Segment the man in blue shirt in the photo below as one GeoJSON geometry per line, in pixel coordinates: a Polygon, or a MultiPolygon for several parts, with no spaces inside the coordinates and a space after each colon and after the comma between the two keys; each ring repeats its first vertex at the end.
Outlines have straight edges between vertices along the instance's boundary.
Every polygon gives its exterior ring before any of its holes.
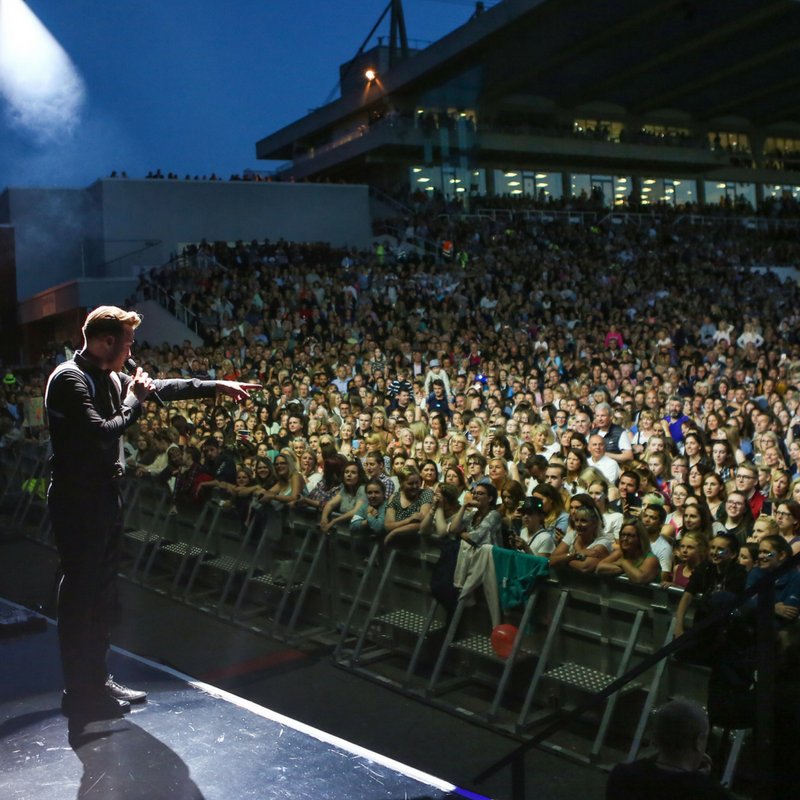
{"type": "Polygon", "coordinates": [[[683,412],[683,399],[678,396],[671,396],[668,402],[667,414],[663,419],[662,424],[676,444],[683,441],[683,436],[682,425],[690,420],[683,412]]]}

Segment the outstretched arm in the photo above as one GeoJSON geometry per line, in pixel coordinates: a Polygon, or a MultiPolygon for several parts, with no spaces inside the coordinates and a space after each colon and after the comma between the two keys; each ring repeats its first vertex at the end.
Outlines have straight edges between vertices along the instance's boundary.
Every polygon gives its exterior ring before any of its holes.
{"type": "Polygon", "coordinates": [[[242,383],[235,381],[220,380],[216,381],[193,379],[160,379],[152,381],[154,391],[165,401],[181,399],[209,398],[221,395],[230,397],[237,402],[241,402],[248,398],[250,392],[261,388],[261,384],[251,383],[242,383]]]}

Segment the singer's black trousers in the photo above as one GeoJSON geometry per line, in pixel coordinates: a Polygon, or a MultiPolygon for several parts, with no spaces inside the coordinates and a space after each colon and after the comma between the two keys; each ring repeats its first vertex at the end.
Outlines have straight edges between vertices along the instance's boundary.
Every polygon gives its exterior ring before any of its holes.
{"type": "Polygon", "coordinates": [[[108,677],[106,662],[112,624],[118,619],[119,606],[116,588],[120,546],[123,527],[122,506],[119,480],[85,486],[67,485],[53,481],[48,494],[49,512],[63,572],[58,595],[58,634],[65,689],[68,693],[83,694],[101,691],[108,677]]]}

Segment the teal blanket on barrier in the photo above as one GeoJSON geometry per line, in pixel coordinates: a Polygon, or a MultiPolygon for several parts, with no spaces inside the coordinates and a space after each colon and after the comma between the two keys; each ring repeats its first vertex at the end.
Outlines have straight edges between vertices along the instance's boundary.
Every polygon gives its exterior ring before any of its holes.
{"type": "Polygon", "coordinates": [[[549,563],[546,558],[532,555],[517,551],[494,546],[492,552],[497,581],[500,604],[502,609],[513,608],[523,604],[534,588],[538,580],[546,577],[549,573],[549,563]]]}

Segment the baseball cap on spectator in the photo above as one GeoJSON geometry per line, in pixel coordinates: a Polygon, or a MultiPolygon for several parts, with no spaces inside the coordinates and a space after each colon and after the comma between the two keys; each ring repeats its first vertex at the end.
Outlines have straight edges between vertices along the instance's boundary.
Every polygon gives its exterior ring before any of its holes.
{"type": "Polygon", "coordinates": [[[529,514],[544,513],[544,508],[542,500],[538,497],[527,497],[520,506],[519,510],[521,514],[529,514]]]}
{"type": "Polygon", "coordinates": [[[432,368],[439,367],[441,362],[437,359],[432,359],[429,363],[430,367],[432,368]]]}

